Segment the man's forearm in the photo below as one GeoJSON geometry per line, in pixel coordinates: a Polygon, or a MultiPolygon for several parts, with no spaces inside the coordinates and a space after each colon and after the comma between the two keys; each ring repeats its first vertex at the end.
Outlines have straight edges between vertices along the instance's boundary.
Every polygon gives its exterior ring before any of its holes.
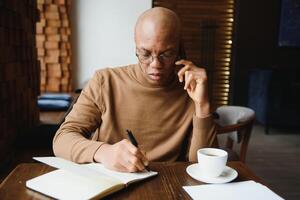
{"type": "Polygon", "coordinates": [[[93,162],[93,156],[99,147],[101,146],[102,142],[90,140],[86,138],[79,133],[74,131],[73,132],[69,132],[65,130],[64,131],[59,129],[54,138],[53,143],[53,151],[56,156],[65,158],[74,162],[78,163],[93,162]]]}

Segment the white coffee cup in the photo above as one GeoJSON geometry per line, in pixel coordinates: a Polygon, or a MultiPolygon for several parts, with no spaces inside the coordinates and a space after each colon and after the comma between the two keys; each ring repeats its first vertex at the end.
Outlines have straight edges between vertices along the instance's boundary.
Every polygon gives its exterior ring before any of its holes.
{"type": "Polygon", "coordinates": [[[224,170],[227,162],[228,154],[227,152],[221,149],[215,148],[202,148],[197,151],[198,165],[199,171],[203,176],[210,177],[218,177],[224,170]]]}

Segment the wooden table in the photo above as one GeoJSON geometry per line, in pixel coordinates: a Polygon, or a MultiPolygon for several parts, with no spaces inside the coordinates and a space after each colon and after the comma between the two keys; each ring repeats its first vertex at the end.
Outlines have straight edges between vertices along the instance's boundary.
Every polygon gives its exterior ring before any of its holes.
{"type": "MultiPolygon", "coordinates": [[[[129,187],[108,196],[104,199],[129,199],[131,200],[138,199],[191,199],[187,193],[183,190],[182,186],[203,184],[203,183],[193,179],[185,171],[187,166],[192,163],[182,162],[178,162],[174,163],[152,163],[150,166],[151,169],[158,172],[158,176],[153,177],[149,179],[129,185],[129,187]]],[[[24,200],[45,199],[50,199],[50,198],[26,188],[25,184],[27,180],[43,174],[50,171],[54,170],[54,168],[41,163],[24,163],[17,166],[5,179],[0,186],[0,199],[7,199],[16,200],[20,199],[24,200]]],[[[263,184],[264,184],[262,180],[251,172],[242,162],[229,162],[228,165],[238,171],[238,178],[234,181],[254,180],[263,184]]]]}

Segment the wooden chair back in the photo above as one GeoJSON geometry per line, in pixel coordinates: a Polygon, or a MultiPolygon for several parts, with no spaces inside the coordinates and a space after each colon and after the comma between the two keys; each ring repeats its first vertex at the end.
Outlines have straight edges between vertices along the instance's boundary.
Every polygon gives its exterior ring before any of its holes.
{"type": "MultiPolygon", "coordinates": [[[[243,107],[236,106],[232,106],[230,107],[232,108],[227,111],[236,112],[240,112],[244,110],[245,108],[248,112],[248,109],[249,109],[250,112],[243,116],[242,114],[236,115],[234,116],[240,116],[236,118],[236,123],[232,124],[228,124],[224,125],[225,124],[220,123],[220,118],[223,117],[229,117],[218,113],[218,108],[216,112],[217,134],[218,135],[222,135],[227,134],[225,147],[224,149],[228,151],[229,154],[235,154],[231,157],[234,157],[241,161],[245,163],[247,151],[252,129],[255,119],[255,114],[253,110],[251,109],[243,107]],[[236,137],[233,137],[233,134],[236,134],[236,137]]],[[[217,139],[216,144],[216,145],[221,148],[218,141],[217,139]]]]}

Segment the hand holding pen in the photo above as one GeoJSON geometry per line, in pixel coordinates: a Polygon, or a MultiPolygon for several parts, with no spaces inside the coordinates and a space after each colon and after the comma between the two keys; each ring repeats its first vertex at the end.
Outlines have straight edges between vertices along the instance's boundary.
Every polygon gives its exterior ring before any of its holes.
{"type": "Polygon", "coordinates": [[[94,155],[94,161],[102,163],[106,168],[116,171],[125,172],[134,172],[143,171],[148,164],[148,161],[146,157],[140,149],[133,144],[128,140],[124,139],[114,144],[109,144],[105,143],[101,145],[94,155]]]}
{"type": "MultiPolygon", "coordinates": [[[[138,144],[135,138],[130,130],[126,130],[128,137],[130,141],[134,146],[138,148],[138,144]]],[[[149,167],[146,165],[145,164],[145,169],[148,171],[150,171],[149,167]]]]}

